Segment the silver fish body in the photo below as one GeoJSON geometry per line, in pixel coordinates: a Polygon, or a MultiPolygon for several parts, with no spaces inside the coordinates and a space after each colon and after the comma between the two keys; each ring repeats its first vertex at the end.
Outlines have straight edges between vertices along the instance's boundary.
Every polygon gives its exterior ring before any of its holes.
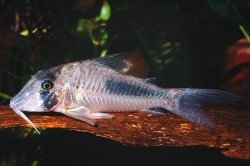
{"type": "MultiPolygon", "coordinates": [[[[120,112],[133,111],[145,109],[155,107],[163,107],[166,102],[166,98],[170,96],[166,95],[171,92],[169,91],[158,87],[141,79],[121,74],[116,71],[107,68],[94,65],[88,62],[78,62],[80,63],[75,63],[71,69],[72,72],[67,73],[71,75],[69,82],[69,86],[65,87],[66,97],[64,103],[74,103],[75,107],[80,106],[84,106],[88,108],[90,112],[120,112]]],[[[69,78],[67,74],[63,74],[64,79],[69,78]]]]}
{"type": "MultiPolygon", "coordinates": [[[[201,106],[204,104],[223,104],[236,101],[237,97],[227,92],[218,90],[206,89],[163,89],[151,83],[151,79],[143,79],[123,74],[123,73],[129,67],[125,60],[127,54],[117,54],[104,58],[98,58],[84,61],[80,61],[57,66],[47,70],[38,72],[10,102],[10,107],[27,121],[29,119],[20,111],[43,112],[53,110],[64,114],[71,117],[88,123],[94,125],[96,119],[108,119],[112,118],[111,112],[123,112],[142,111],[154,113],[163,113],[154,108],[162,108],[180,116],[192,122],[205,127],[211,128],[212,124],[209,118],[201,106]]],[[[32,122],[28,121],[31,125],[35,126],[32,122]]]]}

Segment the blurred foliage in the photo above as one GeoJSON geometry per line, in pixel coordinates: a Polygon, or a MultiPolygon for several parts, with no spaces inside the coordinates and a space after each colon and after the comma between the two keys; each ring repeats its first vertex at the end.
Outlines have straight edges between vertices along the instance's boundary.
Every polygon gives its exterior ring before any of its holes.
{"type": "Polygon", "coordinates": [[[40,1],[36,0],[32,1],[13,1],[1,1],[0,6],[1,10],[0,27],[1,38],[6,40],[1,45],[0,51],[1,55],[1,75],[0,90],[1,94],[0,98],[2,103],[7,103],[11,96],[18,92],[25,82],[29,79],[30,75],[41,69],[46,68],[71,61],[80,60],[100,56],[106,56],[107,54],[120,52],[141,50],[152,68],[152,73],[161,73],[166,67],[170,63],[174,60],[173,54],[177,53],[180,42],[178,38],[174,40],[173,30],[177,29],[173,27],[165,29],[174,20],[169,17],[169,21],[156,24],[152,21],[155,19],[164,19],[164,15],[169,13],[169,10],[174,10],[171,4],[168,10],[160,12],[155,15],[151,15],[151,12],[157,12],[158,9],[154,8],[148,11],[139,11],[139,15],[145,12],[145,18],[142,19],[129,17],[125,20],[130,11],[134,12],[133,6],[134,4],[130,2],[126,4],[122,2],[110,4],[107,0],[99,1],[92,0],[60,1],[40,1]],[[115,5],[114,15],[111,14],[111,5],[115,5]],[[118,47],[116,43],[120,44],[118,47]]]}
{"type": "Polygon", "coordinates": [[[106,1],[84,0],[72,1],[32,1],[26,0],[28,1],[1,1],[0,4],[1,11],[0,12],[2,16],[0,19],[0,38],[2,39],[0,51],[1,56],[0,61],[1,72],[0,79],[0,99],[0,103],[6,103],[24,84],[29,78],[31,74],[34,74],[37,70],[59,64],[75,60],[80,60],[90,58],[93,56],[107,55],[107,47],[108,33],[106,27],[107,22],[110,18],[111,14],[111,9],[109,3],[106,1]],[[89,9],[93,7],[93,11],[89,9]]]}
{"type": "Polygon", "coordinates": [[[208,0],[208,2],[212,9],[213,9],[223,16],[229,19],[238,20],[243,22],[243,25],[239,25],[239,27],[246,39],[250,42],[249,33],[250,35],[250,27],[249,23],[250,15],[250,0],[240,0],[242,1],[236,0],[219,0],[221,1],[215,0],[208,0]]]}
{"type": "MultiPolygon", "coordinates": [[[[220,71],[222,67],[222,53],[224,48],[242,36],[239,30],[239,25],[242,25],[245,32],[249,35],[249,0],[224,0],[218,1],[214,0],[202,1],[193,0],[189,1],[182,0],[178,1],[173,0],[159,1],[147,0],[143,1],[121,0],[116,1],[106,0],[23,0],[0,0],[0,104],[8,104],[10,98],[17,93],[30,77],[36,71],[60,64],[80,60],[122,52],[132,52],[140,55],[145,59],[150,70],[149,77],[158,77],[160,86],[167,87],[187,87],[220,88],[220,71]]],[[[13,146],[5,152],[1,147],[0,165],[34,165],[38,165],[40,158],[48,158],[39,145],[39,140],[34,144],[29,145],[31,138],[36,140],[37,136],[33,134],[34,130],[18,129],[2,130],[0,132],[0,141],[11,139],[6,143],[13,146]],[[17,151],[13,151],[16,139],[26,141],[17,151]]],[[[54,135],[50,133],[46,136],[47,140],[54,140],[54,135]]],[[[64,144],[63,138],[57,138],[64,144]]],[[[45,141],[44,146],[49,146],[45,141]]],[[[50,153],[57,157],[55,153],[50,153]]]]}
{"type": "Polygon", "coordinates": [[[238,0],[219,0],[221,1],[215,0],[208,0],[209,3],[211,7],[212,8],[220,14],[229,19],[238,19],[236,20],[244,19],[244,13],[241,13],[240,6],[241,8],[243,4],[245,8],[246,7],[245,5],[249,6],[250,5],[250,1],[248,0],[236,1],[238,0]]]}

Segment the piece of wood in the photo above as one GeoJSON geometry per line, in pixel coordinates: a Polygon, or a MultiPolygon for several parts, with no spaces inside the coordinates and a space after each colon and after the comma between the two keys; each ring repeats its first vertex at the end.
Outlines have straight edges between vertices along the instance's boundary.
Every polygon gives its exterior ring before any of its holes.
{"type": "MultiPolygon", "coordinates": [[[[142,113],[114,113],[115,117],[111,120],[97,120],[98,125],[97,127],[91,126],[85,123],[57,113],[25,113],[39,128],[59,128],[84,132],[91,133],[97,136],[103,137],[120,142],[120,143],[129,145],[146,146],[176,146],[180,147],[187,146],[206,146],[209,148],[220,148],[222,152],[225,156],[249,160],[250,158],[250,112],[246,110],[232,107],[228,108],[214,108],[206,109],[215,123],[215,132],[210,132],[206,129],[202,128],[187,121],[175,115],[168,113],[165,115],[157,115],[142,113]]],[[[21,127],[31,127],[30,125],[17,115],[7,106],[0,106],[0,128],[21,127]]]]}

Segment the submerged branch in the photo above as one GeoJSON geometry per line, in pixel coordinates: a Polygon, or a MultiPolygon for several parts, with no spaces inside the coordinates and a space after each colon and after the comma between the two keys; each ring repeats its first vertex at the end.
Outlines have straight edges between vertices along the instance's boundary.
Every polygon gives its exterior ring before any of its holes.
{"type": "MultiPolygon", "coordinates": [[[[33,123],[34,123],[41,128],[58,128],[83,132],[91,133],[97,136],[103,137],[120,142],[120,143],[128,145],[145,146],[174,146],[178,147],[189,146],[206,146],[209,148],[220,148],[222,153],[226,156],[231,157],[245,159],[250,159],[250,111],[245,110],[232,107],[228,108],[210,108],[208,111],[215,124],[215,132],[210,132],[205,129],[195,125],[175,115],[168,113],[165,115],[156,115],[141,113],[115,113],[115,117],[111,120],[97,120],[98,126],[96,127],[91,126],[83,122],[75,120],[60,114],[54,113],[38,113],[34,114],[26,113],[33,123]]],[[[31,127],[30,125],[17,115],[8,106],[0,106],[0,128],[23,127],[31,127]]]]}

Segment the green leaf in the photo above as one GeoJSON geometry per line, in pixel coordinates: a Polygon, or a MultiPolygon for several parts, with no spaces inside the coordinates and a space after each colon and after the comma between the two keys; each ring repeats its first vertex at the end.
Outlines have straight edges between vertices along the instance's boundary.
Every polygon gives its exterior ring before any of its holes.
{"type": "Polygon", "coordinates": [[[104,50],[102,50],[101,55],[101,57],[105,57],[107,54],[108,50],[106,49],[104,50]]]}
{"type": "Polygon", "coordinates": [[[77,32],[81,32],[85,30],[85,28],[86,20],[84,19],[79,19],[77,25],[76,30],[77,32]]]}
{"type": "Polygon", "coordinates": [[[250,42],[250,37],[248,32],[244,26],[240,25],[239,26],[239,27],[241,31],[247,40],[250,42]]]}
{"type": "Polygon", "coordinates": [[[7,100],[11,100],[12,97],[7,94],[3,93],[0,92],[0,97],[6,99],[7,100]]]}
{"type": "Polygon", "coordinates": [[[110,20],[109,19],[111,15],[111,9],[109,3],[105,0],[103,2],[103,3],[100,14],[99,18],[104,21],[110,20]]]}
{"type": "Polygon", "coordinates": [[[20,32],[20,35],[24,36],[28,36],[29,35],[29,31],[27,30],[22,30],[24,31],[20,32]]]}

